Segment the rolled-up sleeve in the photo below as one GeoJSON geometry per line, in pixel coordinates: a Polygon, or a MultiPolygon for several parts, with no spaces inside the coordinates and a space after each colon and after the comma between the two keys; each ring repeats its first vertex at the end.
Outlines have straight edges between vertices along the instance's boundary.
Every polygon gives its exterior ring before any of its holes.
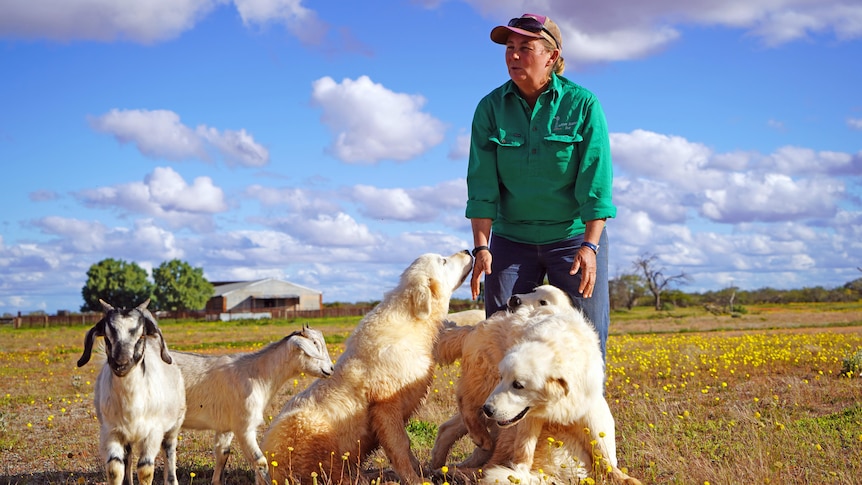
{"type": "Polygon", "coordinates": [[[468,197],[465,214],[466,218],[484,218],[495,219],[497,215],[497,208],[499,200],[499,185],[497,173],[496,146],[490,139],[493,128],[493,116],[491,104],[485,97],[477,106],[472,123],[470,149],[467,176],[468,197]]]}
{"type": "Polygon", "coordinates": [[[594,97],[592,102],[587,105],[581,133],[583,140],[580,145],[580,156],[579,171],[575,186],[575,197],[580,207],[580,219],[585,223],[592,220],[616,217],[616,208],[612,202],[612,181],[613,177],[611,153],[606,119],[600,104],[594,97]]]}

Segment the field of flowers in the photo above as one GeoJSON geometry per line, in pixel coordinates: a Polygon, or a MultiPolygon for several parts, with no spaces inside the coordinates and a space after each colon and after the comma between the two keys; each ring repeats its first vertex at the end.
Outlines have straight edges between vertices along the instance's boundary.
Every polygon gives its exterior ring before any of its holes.
{"type": "MultiPolygon", "coordinates": [[[[841,374],[844,360],[862,352],[862,308],[856,306],[807,323],[791,317],[782,320],[781,311],[744,318],[714,318],[707,331],[699,324],[688,325],[703,315],[671,315],[646,319],[614,319],[608,349],[607,396],[616,420],[620,466],[645,483],[716,484],[755,483],[792,484],[859,484],[862,476],[862,378],[841,374]],[[643,334],[645,325],[654,330],[643,334]]],[[[98,425],[92,408],[93,386],[99,367],[91,363],[80,369],[74,365],[81,352],[85,327],[43,329],[0,330],[0,485],[34,483],[77,484],[105,482],[98,452],[98,425]]],[[[254,350],[298,328],[302,322],[275,322],[264,324],[161,322],[165,338],[173,349],[216,353],[254,350]]],[[[427,462],[437,425],[450,417],[454,409],[454,386],[460,371],[457,365],[440,368],[426,404],[409,427],[417,455],[427,462]]],[[[211,433],[183,431],[179,449],[178,469],[182,484],[211,482],[211,433]]],[[[357,320],[307,322],[324,332],[334,359],[357,320]]],[[[254,483],[251,473],[237,449],[229,463],[229,483],[254,483]]],[[[269,411],[274,416],[282,403],[311,382],[302,377],[287,385],[269,411]]],[[[466,438],[458,443],[450,460],[455,463],[472,450],[466,438]]]]}

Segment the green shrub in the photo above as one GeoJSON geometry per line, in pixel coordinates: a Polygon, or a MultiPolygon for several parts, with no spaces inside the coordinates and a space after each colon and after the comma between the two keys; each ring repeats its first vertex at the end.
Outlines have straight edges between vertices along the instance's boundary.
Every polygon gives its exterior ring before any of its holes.
{"type": "Polygon", "coordinates": [[[862,372],[862,350],[858,350],[854,355],[843,359],[843,364],[841,372],[841,375],[848,377],[859,377],[862,372]]]}

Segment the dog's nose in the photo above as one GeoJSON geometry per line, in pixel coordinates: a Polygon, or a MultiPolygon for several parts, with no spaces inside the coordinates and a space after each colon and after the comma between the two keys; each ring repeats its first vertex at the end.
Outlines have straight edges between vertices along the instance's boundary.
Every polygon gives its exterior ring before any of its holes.
{"type": "Polygon", "coordinates": [[[522,302],[519,296],[515,295],[512,295],[509,300],[507,304],[509,308],[513,308],[513,309],[518,307],[521,306],[522,302]]]}
{"type": "Polygon", "coordinates": [[[494,413],[494,411],[493,407],[487,404],[485,404],[482,409],[485,416],[489,418],[493,417],[494,413]]]}

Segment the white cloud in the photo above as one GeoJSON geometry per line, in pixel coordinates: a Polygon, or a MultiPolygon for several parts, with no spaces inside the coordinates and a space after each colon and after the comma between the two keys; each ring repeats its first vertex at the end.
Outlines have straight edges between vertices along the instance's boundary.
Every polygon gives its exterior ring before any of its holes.
{"type": "Polygon", "coordinates": [[[786,146],[780,148],[774,153],[762,159],[760,169],[766,171],[776,172],[791,175],[802,174],[857,175],[862,173],[862,156],[845,153],[830,151],[823,151],[817,152],[811,149],[793,146],[786,146]]]}
{"type": "Polygon", "coordinates": [[[54,257],[44,257],[49,266],[59,267],[61,259],[64,265],[68,264],[67,258],[85,260],[97,258],[102,259],[104,254],[115,254],[122,259],[127,259],[141,263],[149,259],[156,259],[157,263],[165,260],[183,257],[184,251],[177,247],[175,236],[170,232],[153,224],[151,219],[136,220],[132,228],[120,227],[108,227],[100,222],[53,216],[47,216],[32,223],[44,233],[57,239],[40,246],[56,253],[54,257]]]}
{"type": "Polygon", "coordinates": [[[777,131],[782,132],[786,131],[786,127],[784,122],[779,120],[771,119],[770,118],[767,122],[767,126],[772,129],[777,131]]]}
{"type": "Polygon", "coordinates": [[[169,160],[202,159],[208,158],[202,139],[192,129],[181,123],[179,115],[169,110],[121,110],[113,109],[108,113],[90,120],[91,126],[98,131],[112,135],[121,143],[134,143],[141,153],[151,158],[164,158],[169,160]]]}
{"type": "Polygon", "coordinates": [[[353,201],[362,204],[360,211],[369,218],[388,220],[427,222],[439,218],[447,211],[463,209],[467,196],[465,179],[457,179],[441,183],[432,187],[423,187],[407,189],[403,188],[383,189],[365,185],[358,185],[348,190],[346,195],[353,201]]]}
{"type": "Polygon", "coordinates": [[[452,160],[462,161],[466,162],[469,156],[471,138],[471,134],[459,134],[456,138],[448,153],[447,157],[452,160]]]}
{"type": "Polygon", "coordinates": [[[644,130],[635,130],[630,133],[610,133],[610,140],[615,167],[621,168],[624,174],[649,178],[655,181],[665,181],[676,186],[682,186],[692,190],[717,183],[720,176],[718,171],[710,169],[708,163],[713,154],[712,150],[702,144],[691,142],[681,137],[661,134],[644,130]]]}
{"type": "Polygon", "coordinates": [[[727,178],[728,185],[721,189],[709,189],[704,192],[706,200],[701,207],[701,212],[704,217],[717,222],[726,222],[759,221],[772,222],[794,220],[805,218],[829,218],[837,212],[836,199],[844,190],[843,184],[835,180],[823,179],[812,179],[794,180],[787,175],[773,173],[760,177],[735,173],[727,178]]]}
{"type": "Polygon", "coordinates": [[[141,214],[160,218],[173,227],[187,227],[200,231],[212,230],[213,220],[207,216],[228,210],[222,189],[214,185],[209,177],[196,177],[190,185],[179,174],[169,167],[157,167],[151,174],[147,175],[143,181],[80,191],[75,196],[88,206],[109,209],[116,209],[135,214],[141,214]]]}
{"type": "Polygon", "coordinates": [[[255,184],[247,188],[244,192],[246,196],[258,200],[263,206],[276,207],[284,206],[295,212],[304,214],[333,213],[340,211],[339,205],[333,201],[333,196],[325,192],[317,192],[308,189],[291,187],[273,188],[255,184]]]}
{"type": "Polygon", "coordinates": [[[862,130],[862,118],[849,118],[845,121],[847,121],[847,125],[851,128],[857,130],[862,130]]]}
{"type": "Polygon", "coordinates": [[[148,187],[151,201],[166,211],[184,212],[206,214],[211,214],[225,211],[227,207],[222,190],[214,185],[211,178],[206,176],[196,177],[190,186],[179,174],[169,167],[156,167],[153,172],[144,179],[144,184],[148,187]]]}
{"type": "Polygon", "coordinates": [[[293,226],[292,233],[301,235],[303,240],[311,244],[346,247],[370,245],[375,244],[376,239],[367,226],[359,223],[346,213],[340,212],[334,216],[323,214],[318,215],[316,219],[304,220],[293,226]]]}
{"type": "Polygon", "coordinates": [[[681,37],[685,27],[716,26],[738,29],[748,35],[757,38],[766,46],[776,46],[818,35],[831,35],[840,41],[862,38],[862,5],[841,0],[771,0],[767,1],[729,0],[718,2],[710,0],[657,0],[651,1],[629,0],[610,2],[602,0],[586,0],[575,2],[568,0],[548,0],[539,7],[529,0],[511,1],[504,6],[496,0],[467,0],[478,9],[501,22],[508,20],[500,12],[523,12],[541,10],[549,13],[562,30],[564,55],[575,67],[579,63],[642,58],[664,48],[681,37]]]}
{"type": "Polygon", "coordinates": [[[229,165],[237,164],[250,167],[259,167],[269,163],[269,153],[266,148],[255,142],[254,138],[243,129],[238,131],[228,130],[220,131],[214,128],[201,125],[194,129],[182,123],[178,114],[168,110],[122,110],[114,109],[107,113],[90,119],[91,126],[98,131],[112,135],[121,143],[133,143],[141,153],[151,158],[164,159],[175,161],[197,159],[206,161],[210,159],[209,150],[213,149],[223,157],[229,165]]]}
{"type": "Polygon", "coordinates": [[[127,40],[145,44],[169,40],[190,29],[220,2],[216,0],[154,0],[131,2],[119,2],[112,0],[40,0],[36,1],[8,1],[0,4],[0,33],[27,38],[45,38],[61,41],[80,39],[102,41],[127,40]]]}
{"type": "Polygon", "coordinates": [[[312,101],[323,109],[321,120],[333,133],[335,138],[329,150],[336,158],[349,163],[375,163],[382,160],[406,161],[419,156],[442,141],[445,129],[444,123],[420,111],[426,102],[425,97],[394,92],[372,81],[365,75],[355,80],[345,79],[339,84],[329,77],[323,77],[313,83],[312,101]]]}
{"type": "Polygon", "coordinates": [[[631,208],[648,215],[651,220],[661,223],[680,223],[685,221],[688,209],[681,200],[685,194],[676,190],[671,186],[665,183],[642,179],[631,180],[626,178],[617,178],[614,182],[613,198],[615,205],[631,208]]]}
{"type": "Polygon", "coordinates": [[[328,31],[328,26],[320,20],[315,12],[303,6],[301,0],[234,0],[235,5],[245,25],[254,24],[262,25],[272,22],[282,23],[287,29],[303,42],[307,44],[320,44],[328,31]]]}
{"type": "Polygon", "coordinates": [[[736,152],[717,154],[703,145],[677,137],[639,130],[628,133],[611,133],[612,154],[619,173],[615,179],[615,204],[647,215],[657,223],[684,223],[696,212],[710,221],[725,223],[738,223],[748,221],[778,222],[806,218],[827,218],[835,215],[841,200],[849,195],[842,177],[862,173],[862,155],[785,146],[768,155],[751,152],[736,152]]]}
{"type": "Polygon", "coordinates": [[[255,142],[254,138],[244,129],[238,131],[228,130],[221,132],[212,127],[199,126],[196,130],[197,134],[210,143],[225,159],[230,166],[236,164],[248,167],[260,167],[266,165],[269,161],[269,152],[265,147],[255,142]]]}

